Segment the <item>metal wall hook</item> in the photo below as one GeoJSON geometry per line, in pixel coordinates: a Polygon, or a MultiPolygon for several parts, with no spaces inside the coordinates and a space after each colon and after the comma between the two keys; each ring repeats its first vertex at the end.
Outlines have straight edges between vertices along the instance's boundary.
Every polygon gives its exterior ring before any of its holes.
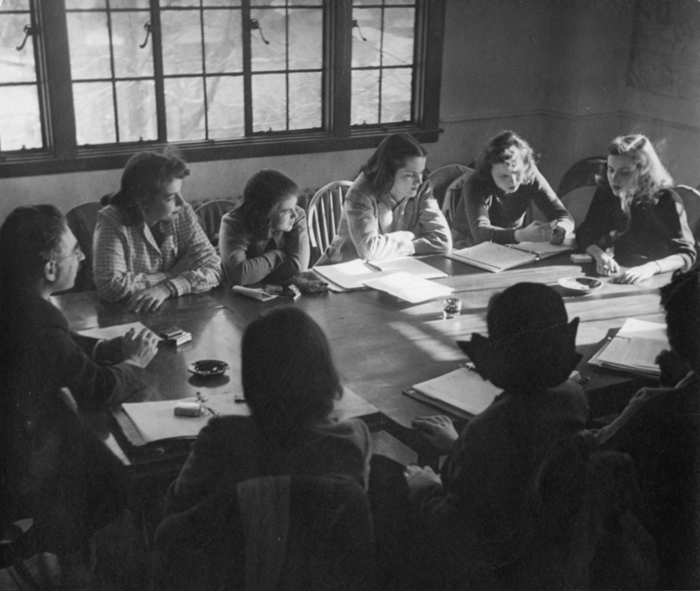
{"type": "Polygon", "coordinates": [[[269,41],[266,40],[264,36],[263,32],[258,20],[256,19],[250,19],[249,23],[250,29],[251,30],[258,30],[260,34],[262,41],[267,45],[269,45],[269,41]]]}
{"type": "Polygon", "coordinates": [[[36,28],[30,25],[25,25],[23,29],[25,36],[20,46],[16,47],[16,51],[22,51],[24,48],[29,37],[37,33],[36,28]]]}
{"type": "Polygon", "coordinates": [[[352,28],[357,28],[359,34],[362,41],[367,41],[362,32],[358,22],[357,19],[353,19],[352,22],[352,28]]]}
{"type": "Polygon", "coordinates": [[[152,27],[150,22],[146,22],[144,25],[144,29],[146,30],[147,34],[145,39],[143,43],[139,45],[139,48],[145,48],[147,44],[150,37],[152,31],[152,27]]]}

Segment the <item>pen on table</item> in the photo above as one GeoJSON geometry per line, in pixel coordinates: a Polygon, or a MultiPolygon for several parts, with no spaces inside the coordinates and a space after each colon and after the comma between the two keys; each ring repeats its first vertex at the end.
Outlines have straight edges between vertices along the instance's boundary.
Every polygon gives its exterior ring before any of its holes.
{"type": "Polygon", "coordinates": [[[373,264],[366,259],[362,259],[362,261],[366,266],[375,271],[377,271],[381,272],[383,270],[378,266],[373,264]]]}

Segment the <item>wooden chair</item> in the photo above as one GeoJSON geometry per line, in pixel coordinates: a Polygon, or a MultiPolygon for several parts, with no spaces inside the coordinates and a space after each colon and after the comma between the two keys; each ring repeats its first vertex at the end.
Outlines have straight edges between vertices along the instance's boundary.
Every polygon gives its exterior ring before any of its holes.
{"type": "Polygon", "coordinates": [[[216,199],[204,203],[197,208],[195,212],[199,220],[200,224],[211,243],[218,252],[219,232],[222,217],[238,205],[235,201],[227,199],[216,199]]]}
{"type": "Polygon", "coordinates": [[[67,292],[79,292],[95,290],[92,265],[93,259],[93,238],[97,220],[97,214],[104,205],[100,202],[87,202],[74,207],[66,213],[66,219],[69,227],[75,236],[85,257],[78,272],[74,286],[67,292]]]}
{"type": "Polygon", "coordinates": [[[473,172],[469,167],[459,164],[452,164],[438,168],[428,176],[432,186],[433,194],[437,200],[439,206],[444,211],[443,206],[445,201],[448,188],[453,181],[468,171],[473,172]]]}
{"type": "Polygon", "coordinates": [[[696,247],[700,247],[700,190],[691,187],[686,185],[679,185],[675,187],[676,192],[681,196],[685,208],[689,226],[695,238],[696,247]]]}
{"type": "Polygon", "coordinates": [[[317,476],[270,476],[220,486],[214,494],[185,512],[167,517],[159,526],[155,536],[154,573],[155,589],[159,591],[213,591],[219,589],[351,590],[362,591],[372,589],[374,579],[374,541],[368,500],[360,486],[352,479],[317,476]]]}
{"type": "Polygon", "coordinates": [[[570,167],[563,176],[557,188],[557,194],[565,207],[572,216],[577,227],[584,221],[594,193],[597,182],[596,177],[603,172],[606,161],[605,157],[595,156],[580,160],[570,167]]]}
{"type": "Polygon", "coordinates": [[[441,208],[450,226],[452,226],[457,209],[461,201],[463,188],[469,178],[473,175],[474,170],[468,167],[461,167],[464,169],[463,173],[454,179],[445,190],[444,201],[441,208]]]}
{"type": "Polygon", "coordinates": [[[307,222],[309,230],[311,251],[310,267],[318,260],[330,244],[337,233],[345,196],[352,182],[343,180],[331,182],[320,188],[314,195],[309,203],[307,210],[307,222]]]}

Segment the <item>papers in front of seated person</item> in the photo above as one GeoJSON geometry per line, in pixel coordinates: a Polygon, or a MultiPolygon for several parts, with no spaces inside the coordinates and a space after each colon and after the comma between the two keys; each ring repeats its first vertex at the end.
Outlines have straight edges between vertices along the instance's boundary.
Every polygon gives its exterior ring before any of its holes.
{"type": "Polygon", "coordinates": [[[374,279],[365,281],[365,285],[375,290],[382,291],[413,304],[424,302],[433,299],[446,296],[453,292],[453,288],[404,272],[397,272],[374,279]]]}
{"type": "Polygon", "coordinates": [[[660,369],[655,360],[662,350],[670,348],[666,334],[666,328],[665,324],[630,318],[625,323],[616,336],[611,339],[593,356],[589,362],[593,366],[631,373],[649,377],[660,377],[660,369]]]}
{"type": "Polygon", "coordinates": [[[573,243],[570,239],[560,245],[556,245],[546,242],[523,242],[516,244],[500,244],[493,242],[483,242],[477,245],[453,251],[445,255],[449,258],[484,269],[491,272],[497,272],[531,263],[546,258],[573,250],[573,243]]]}
{"type": "Polygon", "coordinates": [[[314,267],[314,271],[342,290],[357,290],[366,288],[365,281],[398,272],[405,272],[424,279],[431,279],[447,277],[447,274],[432,266],[414,257],[400,257],[378,261],[367,261],[359,259],[342,263],[314,267]]]}
{"type": "MultiPolygon", "coordinates": [[[[150,443],[174,439],[196,437],[212,416],[227,415],[250,416],[250,409],[242,395],[230,392],[208,395],[203,403],[196,396],[177,400],[164,400],[148,402],[123,403],[112,412],[123,433],[132,446],[139,447],[150,443]],[[175,414],[175,406],[184,402],[196,403],[201,402],[201,412],[196,416],[180,416],[175,414]]],[[[380,412],[377,407],[363,399],[348,388],[344,388],[342,397],[334,402],[334,409],[331,416],[340,420],[374,415],[380,412]]]]}
{"type": "Polygon", "coordinates": [[[484,379],[475,371],[466,367],[461,367],[444,375],[416,384],[410,389],[403,391],[406,395],[428,403],[459,416],[475,415],[484,411],[502,391],[490,382],[484,379]]]}
{"type": "Polygon", "coordinates": [[[134,322],[100,328],[100,327],[76,331],[76,333],[81,335],[99,339],[110,339],[124,336],[131,328],[135,329],[135,333],[137,334],[147,327],[140,322],[134,322]]]}

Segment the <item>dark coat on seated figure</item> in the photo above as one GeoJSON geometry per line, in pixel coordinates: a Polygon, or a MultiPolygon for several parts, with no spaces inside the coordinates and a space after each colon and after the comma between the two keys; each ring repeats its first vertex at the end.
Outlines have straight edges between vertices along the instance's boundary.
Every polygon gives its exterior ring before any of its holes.
{"type": "MultiPolygon", "coordinates": [[[[655,579],[653,542],[636,521],[626,527],[619,517],[628,511],[628,503],[611,510],[604,505],[616,497],[614,490],[595,490],[595,441],[583,430],[589,413],[586,395],[578,385],[565,380],[580,358],[575,352],[576,319],[568,325],[561,297],[545,285],[519,284],[494,297],[488,314],[489,338],[474,334],[471,342],[459,343],[484,377],[505,390],[492,404],[468,423],[453,446],[441,482],[413,490],[414,503],[424,527],[427,543],[424,550],[433,556],[433,570],[447,589],[580,589],[599,584],[590,573],[608,570],[591,568],[596,558],[596,545],[603,539],[620,556],[629,555],[633,559],[616,565],[627,577],[628,588],[650,587],[655,579]],[[605,532],[610,525],[633,534],[633,539],[605,532]],[[641,555],[647,564],[633,563],[641,555]]],[[[606,460],[605,465],[629,466],[629,461],[619,454],[606,460]]],[[[633,476],[621,478],[623,487],[635,488],[633,476]]],[[[615,489],[615,483],[604,481],[602,488],[615,489]]]]}

